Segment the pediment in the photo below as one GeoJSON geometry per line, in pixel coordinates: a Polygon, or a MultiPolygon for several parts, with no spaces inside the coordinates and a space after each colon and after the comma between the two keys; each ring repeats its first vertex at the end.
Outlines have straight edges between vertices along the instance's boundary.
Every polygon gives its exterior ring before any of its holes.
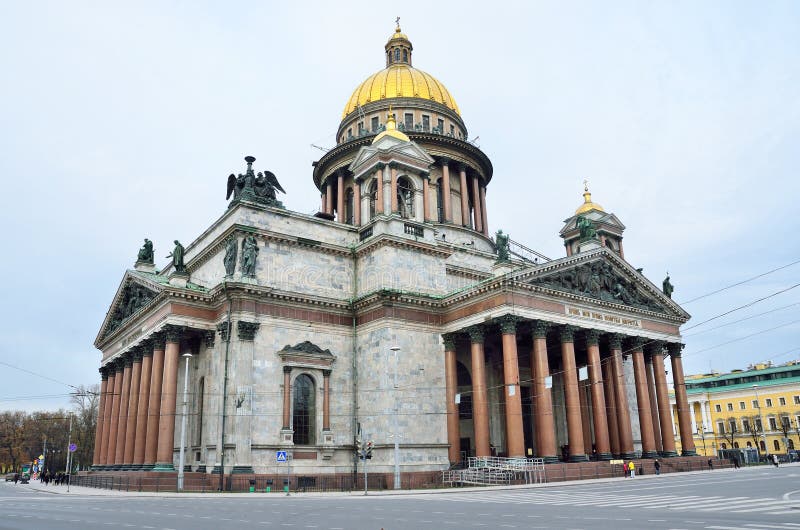
{"type": "Polygon", "coordinates": [[[152,303],[155,298],[159,295],[163,288],[159,283],[148,278],[150,274],[133,271],[127,271],[112,301],[110,308],[102,325],[97,341],[104,339],[120,327],[133,316],[152,303]]]}
{"type": "Polygon", "coordinates": [[[425,171],[435,160],[415,142],[406,142],[390,137],[384,137],[376,144],[362,147],[349,167],[350,171],[357,176],[367,171],[377,163],[386,163],[395,162],[412,167],[420,171],[425,171]]]}
{"type": "Polygon", "coordinates": [[[559,233],[563,237],[567,232],[577,231],[577,221],[579,217],[587,217],[593,221],[598,230],[610,230],[615,233],[622,233],[626,227],[615,214],[611,213],[600,212],[596,210],[593,210],[584,214],[572,216],[564,221],[564,225],[559,233]]]}
{"type": "Polygon", "coordinates": [[[323,369],[330,369],[337,358],[327,349],[323,349],[317,345],[309,341],[305,341],[292,346],[287,344],[284,348],[277,352],[278,355],[287,366],[292,366],[323,369]]]}
{"type": "Polygon", "coordinates": [[[639,272],[607,248],[600,248],[575,257],[558,260],[517,279],[528,284],[595,300],[662,314],[686,320],[690,318],[688,314],[639,272]]]}

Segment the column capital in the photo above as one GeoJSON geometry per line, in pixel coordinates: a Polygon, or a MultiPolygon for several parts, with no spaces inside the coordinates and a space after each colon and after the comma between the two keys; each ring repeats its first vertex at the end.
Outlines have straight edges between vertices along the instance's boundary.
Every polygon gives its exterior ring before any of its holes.
{"type": "Polygon", "coordinates": [[[551,324],[542,320],[535,320],[532,327],[532,332],[533,338],[545,338],[548,330],[551,324]]]}
{"type": "Polygon", "coordinates": [[[290,374],[292,370],[292,366],[283,365],[283,373],[286,374],[290,374]]]}
{"type": "Polygon", "coordinates": [[[100,367],[99,372],[101,376],[101,380],[106,381],[108,380],[109,374],[109,370],[107,366],[104,366],[100,367]]]}
{"type": "Polygon", "coordinates": [[[219,333],[222,341],[227,343],[229,340],[230,330],[229,321],[223,321],[225,322],[218,323],[216,327],[217,332],[219,333]]]}
{"type": "Polygon", "coordinates": [[[521,319],[514,315],[504,315],[495,320],[499,323],[501,330],[501,334],[516,334],[517,324],[521,319]]]}
{"type": "Polygon", "coordinates": [[[152,338],[148,338],[143,340],[140,344],[141,349],[142,357],[147,357],[152,356],[153,350],[154,342],[152,338]]]}
{"type": "Polygon", "coordinates": [[[181,338],[182,333],[184,328],[181,326],[172,325],[168,325],[164,327],[166,342],[171,343],[179,343],[181,338]]]}
{"type": "Polygon", "coordinates": [[[441,335],[446,351],[455,351],[456,334],[452,333],[446,333],[441,335]]]}
{"type": "Polygon", "coordinates": [[[395,161],[392,161],[388,163],[388,167],[391,169],[397,169],[401,166],[400,165],[399,163],[395,161]]]}
{"type": "Polygon", "coordinates": [[[132,366],[134,359],[134,355],[133,351],[129,351],[124,354],[122,358],[124,367],[127,368],[132,367],[132,366]]]}
{"type": "Polygon", "coordinates": [[[154,333],[149,337],[152,341],[153,350],[158,350],[163,351],[165,348],[166,339],[163,331],[159,331],[154,333]]]}
{"type": "Polygon", "coordinates": [[[655,354],[662,355],[663,353],[663,346],[664,348],[663,342],[659,341],[650,341],[644,345],[644,351],[647,356],[657,355],[655,354]]]}
{"type": "Polygon", "coordinates": [[[485,336],[485,329],[483,325],[478,324],[478,325],[469,326],[466,330],[470,338],[471,343],[474,344],[478,343],[482,344],[484,340],[485,336]]]}
{"type": "Polygon", "coordinates": [[[430,172],[427,172],[423,171],[419,173],[419,177],[424,180],[430,180],[430,172]]]}
{"type": "Polygon", "coordinates": [[[567,343],[574,342],[574,336],[576,329],[574,326],[568,325],[560,326],[560,339],[562,343],[567,343]]]}
{"type": "Polygon", "coordinates": [[[261,324],[254,322],[240,321],[237,322],[238,336],[240,340],[253,341],[256,333],[261,324]]]}
{"type": "Polygon", "coordinates": [[[628,337],[628,348],[633,352],[642,352],[643,348],[647,341],[647,339],[643,337],[628,337]]]}
{"type": "Polygon", "coordinates": [[[142,361],[144,352],[146,348],[142,345],[139,345],[133,349],[132,362],[135,363],[141,363],[142,361]]]}
{"type": "Polygon", "coordinates": [[[212,348],[215,343],[215,332],[212,330],[204,330],[202,333],[206,348],[212,348]]]}
{"type": "Polygon", "coordinates": [[[622,346],[623,335],[617,333],[613,333],[609,335],[609,345],[612,350],[621,350],[622,346]]]}
{"type": "Polygon", "coordinates": [[[329,378],[331,374],[332,370],[328,369],[323,369],[322,372],[324,378],[329,378]]]}
{"type": "Polygon", "coordinates": [[[119,373],[123,372],[125,365],[125,356],[123,355],[114,360],[114,367],[116,372],[119,373]]]}
{"type": "Polygon", "coordinates": [[[447,157],[439,157],[439,160],[441,164],[443,167],[448,166],[451,160],[447,157]]]}
{"type": "Polygon", "coordinates": [[[684,345],[680,343],[667,343],[667,350],[670,356],[674,358],[680,358],[681,356],[684,345]]]}
{"type": "Polygon", "coordinates": [[[587,329],[584,333],[585,338],[587,346],[589,345],[593,346],[597,346],[599,343],[600,331],[595,329],[587,329]]]}
{"type": "Polygon", "coordinates": [[[380,162],[376,164],[375,167],[377,171],[382,171],[386,166],[386,164],[380,162]]]}
{"type": "Polygon", "coordinates": [[[458,163],[457,166],[458,171],[461,172],[466,173],[466,171],[468,167],[465,163],[458,163]]]}

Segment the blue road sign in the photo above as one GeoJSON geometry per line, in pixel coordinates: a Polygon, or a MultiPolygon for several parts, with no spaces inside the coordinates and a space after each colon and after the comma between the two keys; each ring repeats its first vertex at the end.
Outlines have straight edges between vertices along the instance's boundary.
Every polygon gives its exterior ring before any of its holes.
{"type": "Polygon", "coordinates": [[[75,443],[71,443],[69,446],[69,450],[70,452],[74,452],[77,450],[77,446],[75,443]]]}
{"type": "Polygon", "coordinates": [[[285,451],[276,451],[276,456],[277,462],[286,462],[287,460],[287,452],[285,451]]]}

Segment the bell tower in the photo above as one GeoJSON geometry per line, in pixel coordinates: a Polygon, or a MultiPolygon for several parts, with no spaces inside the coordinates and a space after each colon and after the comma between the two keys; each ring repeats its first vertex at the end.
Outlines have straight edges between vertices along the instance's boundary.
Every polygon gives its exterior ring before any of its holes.
{"type": "Polygon", "coordinates": [[[574,215],[565,220],[565,225],[558,234],[563,238],[567,256],[602,246],[604,246],[617,253],[624,259],[624,254],[622,242],[622,234],[625,228],[615,214],[606,212],[601,205],[593,202],[591,194],[588,188],[588,181],[584,179],[584,203],[577,208],[574,215]]]}

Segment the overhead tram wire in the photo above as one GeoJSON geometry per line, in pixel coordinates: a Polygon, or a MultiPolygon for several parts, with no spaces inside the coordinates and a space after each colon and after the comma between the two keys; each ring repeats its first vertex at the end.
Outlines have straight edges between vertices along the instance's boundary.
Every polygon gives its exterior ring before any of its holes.
{"type": "Polygon", "coordinates": [[[704,330],[693,333],[689,333],[686,337],[691,337],[706,333],[712,331],[738,323],[755,318],[783,310],[800,305],[800,302],[796,302],[791,304],[767,311],[746,317],[704,330]]]}
{"type": "Polygon", "coordinates": [[[699,350],[692,352],[687,352],[686,356],[691,353],[700,353],[742,340],[766,333],[772,331],[789,326],[796,323],[800,323],[800,319],[796,319],[796,320],[763,330],[741,337],[699,350]]]}
{"type": "Polygon", "coordinates": [[[742,281],[730,285],[705,294],[686,301],[679,302],[679,305],[685,305],[721,292],[726,290],[746,283],[781,270],[800,263],[800,259],[780,267],[771,270],[742,281]]]}
{"type": "Polygon", "coordinates": [[[0,365],[2,365],[42,378],[68,387],[77,391],[81,390],[77,386],[46,376],[39,373],[22,368],[2,361],[0,361],[0,365]]]}

